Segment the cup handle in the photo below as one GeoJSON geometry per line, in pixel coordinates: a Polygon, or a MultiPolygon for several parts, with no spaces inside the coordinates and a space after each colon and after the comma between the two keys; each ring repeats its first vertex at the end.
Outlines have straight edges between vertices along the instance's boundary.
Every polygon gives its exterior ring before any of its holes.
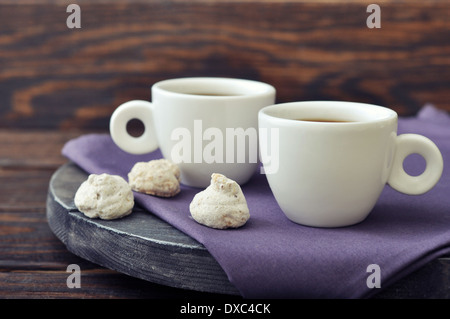
{"type": "Polygon", "coordinates": [[[110,119],[110,133],[114,142],[118,147],[127,152],[133,154],[141,154],[151,152],[157,149],[159,145],[158,144],[155,132],[153,118],[153,104],[147,101],[141,100],[133,100],[121,104],[113,113],[110,119]],[[141,136],[135,137],[130,135],[127,130],[127,123],[133,119],[138,119],[144,124],[144,132],[141,136]]]}
{"type": "Polygon", "coordinates": [[[396,137],[396,149],[392,165],[391,173],[388,179],[388,184],[395,189],[400,192],[411,195],[419,195],[428,191],[436,185],[442,174],[443,170],[443,157],[437,146],[429,139],[421,135],[413,134],[403,134],[396,137]],[[417,176],[413,176],[406,173],[403,167],[403,163],[406,157],[412,154],[419,154],[426,160],[426,166],[424,172],[417,176]]]}

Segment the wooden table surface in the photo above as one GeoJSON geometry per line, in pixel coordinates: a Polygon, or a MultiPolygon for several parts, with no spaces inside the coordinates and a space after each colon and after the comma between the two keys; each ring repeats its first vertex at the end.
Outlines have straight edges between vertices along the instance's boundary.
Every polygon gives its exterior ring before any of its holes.
{"type": "MultiPolygon", "coordinates": [[[[81,9],[81,29],[71,29],[66,25],[68,1],[40,0],[0,0],[0,298],[222,298],[222,296],[169,288],[127,276],[86,261],[70,253],[51,231],[46,220],[46,201],[49,182],[52,175],[66,160],[60,153],[65,142],[82,134],[107,130],[110,115],[119,104],[132,99],[150,99],[150,86],[159,80],[187,76],[215,76],[238,77],[264,81],[277,87],[277,102],[314,99],[350,100],[384,105],[392,108],[402,115],[414,115],[427,101],[450,112],[450,89],[450,6],[447,0],[425,1],[381,0],[381,29],[371,29],[366,26],[367,8],[371,1],[258,0],[247,1],[204,0],[148,1],[135,0],[90,2],[79,1],[81,9]],[[65,271],[70,264],[78,264],[81,269],[81,288],[68,288],[66,282],[69,273],[65,271]]],[[[446,298],[450,296],[449,285],[450,259],[442,258],[429,264],[382,294],[386,298],[446,298]]]]}
{"type": "Polygon", "coordinates": [[[46,217],[46,201],[49,181],[56,169],[67,161],[59,152],[66,141],[83,133],[79,132],[27,131],[0,131],[0,280],[0,298],[134,298],[218,298],[223,296],[166,287],[135,278],[104,268],[82,259],[68,251],[64,245],[52,232],[48,225],[46,217]],[[81,288],[68,288],[66,281],[71,272],[67,272],[67,267],[71,264],[80,265],[81,275],[81,288]]]}

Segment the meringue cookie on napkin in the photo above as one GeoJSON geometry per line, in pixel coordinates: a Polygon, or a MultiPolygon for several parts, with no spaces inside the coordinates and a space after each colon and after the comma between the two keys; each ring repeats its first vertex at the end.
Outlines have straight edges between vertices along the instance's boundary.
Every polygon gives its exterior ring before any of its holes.
{"type": "Polygon", "coordinates": [[[160,197],[172,197],[176,195],[180,192],[180,170],[178,166],[169,160],[163,159],[159,159],[157,160],[152,160],[148,162],[137,162],[128,174],[129,183],[132,189],[132,190],[143,193],[160,197]]]}
{"type": "Polygon", "coordinates": [[[249,211],[245,197],[239,185],[234,181],[221,174],[214,173],[211,177],[211,184],[204,190],[196,194],[190,204],[190,212],[194,220],[201,224],[209,227],[218,229],[237,228],[243,226],[250,217],[249,211]]]}

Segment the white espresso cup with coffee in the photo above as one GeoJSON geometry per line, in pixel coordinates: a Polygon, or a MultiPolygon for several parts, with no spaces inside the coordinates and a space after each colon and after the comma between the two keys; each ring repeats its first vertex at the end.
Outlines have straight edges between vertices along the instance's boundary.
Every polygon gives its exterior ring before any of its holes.
{"type": "Polygon", "coordinates": [[[258,165],[258,148],[257,119],[260,108],[275,103],[275,88],[268,84],[251,80],[227,78],[203,77],[164,80],[152,85],[152,102],[135,100],[124,103],[115,110],[110,119],[110,133],[113,140],[120,149],[133,154],[149,153],[160,147],[163,157],[178,164],[181,172],[181,182],[186,185],[196,187],[205,187],[209,185],[212,173],[221,173],[240,184],[247,182],[255,172],[258,165]],[[145,128],[144,133],[137,137],[130,135],[126,125],[133,119],[141,120],[145,128]]]}
{"type": "MultiPolygon", "coordinates": [[[[293,222],[309,226],[322,227],[339,227],[352,225],[363,221],[373,209],[386,183],[399,192],[411,195],[420,195],[430,190],[440,179],[443,169],[443,158],[437,146],[429,139],[421,135],[411,134],[397,135],[397,113],[389,108],[362,103],[331,101],[304,101],[267,106],[259,112],[259,129],[278,130],[278,134],[269,134],[267,139],[260,139],[261,154],[267,154],[270,144],[270,149],[278,149],[278,165],[276,171],[272,168],[266,176],[275,198],[285,215],[293,222]],[[404,171],[403,163],[409,154],[419,154],[426,160],[426,167],[422,174],[413,177],[404,171]]],[[[270,165],[269,160],[261,157],[263,165],[270,165]]]]}

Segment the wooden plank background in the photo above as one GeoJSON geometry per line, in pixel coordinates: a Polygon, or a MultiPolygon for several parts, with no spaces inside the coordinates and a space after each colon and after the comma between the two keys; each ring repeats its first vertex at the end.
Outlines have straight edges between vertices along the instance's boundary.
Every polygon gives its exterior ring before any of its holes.
{"type": "Polygon", "coordinates": [[[359,101],[380,104],[394,109],[402,115],[414,115],[427,101],[450,112],[450,1],[378,1],[381,8],[381,29],[367,29],[367,1],[188,1],[0,1],[0,128],[107,130],[110,115],[117,106],[130,99],[150,99],[150,85],[162,79],[189,76],[220,76],[246,78],[267,82],[277,87],[277,102],[316,99],[330,99],[359,101]],[[79,3],[81,10],[81,29],[68,29],[66,7],[72,2],[79,3]]]}
{"type": "MultiPolygon", "coordinates": [[[[367,5],[374,1],[340,0],[192,0],[123,0],[76,1],[72,0],[0,0],[0,298],[136,298],[193,297],[206,298],[205,294],[184,291],[139,280],[98,266],[71,254],[49,229],[46,217],[46,197],[50,178],[56,169],[67,161],[60,152],[65,142],[89,131],[107,131],[110,115],[117,106],[130,99],[150,99],[150,85],[162,79],[189,76],[221,76],[245,78],[269,82],[278,89],[277,102],[312,99],[336,99],[377,103],[393,108],[403,115],[414,115],[423,104],[430,102],[450,112],[450,2],[446,0],[423,1],[395,0],[377,1],[381,8],[381,29],[366,28],[367,5]],[[68,289],[66,266],[72,263],[80,265],[83,272],[82,290],[68,289]],[[72,2],[81,6],[81,29],[68,29],[66,8],[72,2]]],[[[383,296],[416,298],[429,297],[448,298],[448,258],[440,258],[394,286],[383,296]]]]}

